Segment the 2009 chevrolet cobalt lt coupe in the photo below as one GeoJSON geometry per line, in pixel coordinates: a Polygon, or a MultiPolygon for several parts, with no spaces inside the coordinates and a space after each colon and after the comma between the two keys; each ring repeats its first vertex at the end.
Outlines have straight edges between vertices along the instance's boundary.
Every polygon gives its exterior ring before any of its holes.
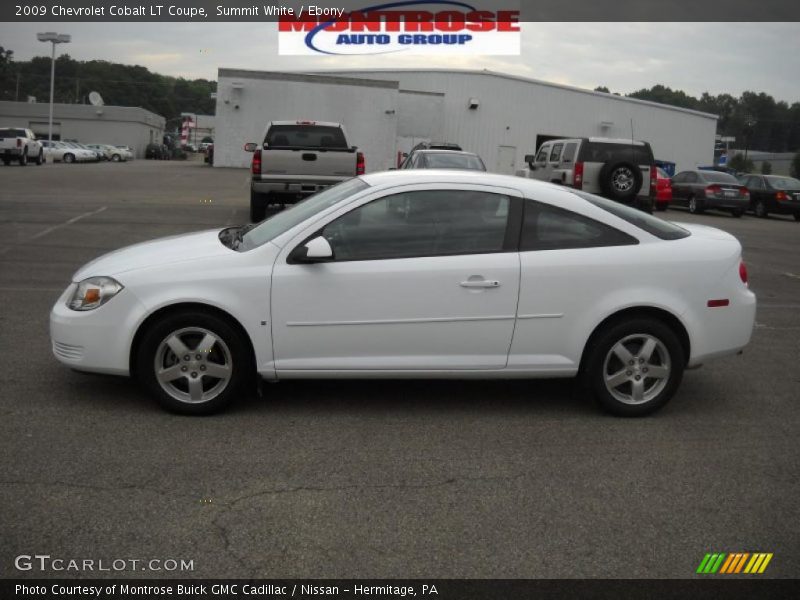
{"type": "Polygon", "coordinates": [[[114,251],[82,267],[50,313],[52,346],[58,360],[78,370],[137,376],[168,410],[193,414],[210,413],[228,405],[254,379],[370,377],[581,377],[589,393],[606,409],[621,416],[643,415],[663,406],[678,388],[684,369],[741,350],[750,340],[756,307],[737,239],[722,231],[697,225],[678,226],[596,196],[534,180],[475,172],[426,170],[379,173],[354,178],[319,193],[261,223],[166,238],[114,251]]]}

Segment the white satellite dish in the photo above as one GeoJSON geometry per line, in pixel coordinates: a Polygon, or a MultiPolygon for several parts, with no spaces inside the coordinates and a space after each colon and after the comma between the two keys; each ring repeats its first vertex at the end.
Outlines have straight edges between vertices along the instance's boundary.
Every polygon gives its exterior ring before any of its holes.
{"type": "Polygon", "coordinates": [[[91,91],[88,97],[90,104],[94,106],[103,106],[104,102],[101,95],[95,91],[91,91]]]}

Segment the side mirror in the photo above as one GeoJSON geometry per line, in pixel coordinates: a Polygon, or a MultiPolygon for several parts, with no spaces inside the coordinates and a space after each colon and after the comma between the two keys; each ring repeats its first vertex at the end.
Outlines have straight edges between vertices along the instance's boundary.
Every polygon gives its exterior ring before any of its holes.
{"type": "Polygon", "coordinates": [[[527,154],[529,155],[525,155],[524,160],[529,166],[533,171],[535,168],[534,164],[535,160],[535,155],[527,154]]]}
{"type": "Polygon", "coordinates": [[[322,236],[317,236],[304,244],[299,246],[293,250],[289,257],[291,262],[308,264],[322,262],[327,262],[333,260],[334,255],[333,250],[327,239],[322,236]]]}
{"type": "Polygon", "coordinates": [[[244,145],[244,150],[248,152],[254,152],[257,148],[257,144],[255,143],[249,142],[244,145]]]}

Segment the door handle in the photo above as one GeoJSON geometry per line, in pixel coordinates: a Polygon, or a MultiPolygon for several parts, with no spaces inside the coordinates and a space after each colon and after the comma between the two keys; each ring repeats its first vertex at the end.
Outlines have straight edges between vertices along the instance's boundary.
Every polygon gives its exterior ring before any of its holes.
{"type": "Polygon", "coordinates": [[[496,280],[490,280],[480,279],[478,280],[472,280],[462,281],[460,284],[461,287],[468,288],[496,288],[500,286],[500,282],[496,280]]]}

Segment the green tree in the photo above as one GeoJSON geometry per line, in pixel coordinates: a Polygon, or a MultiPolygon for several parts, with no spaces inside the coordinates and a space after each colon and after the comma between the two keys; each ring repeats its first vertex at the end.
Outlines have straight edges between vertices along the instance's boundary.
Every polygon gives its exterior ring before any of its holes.
{"type": "Polygon", "coordinates": [[[610,91],[608,87],[604,86],[599,86],[593,89],[596,92],[610,93],[610,91]]]}
{"type": "Polygon", "coordinates": [[[769,175],[772,174],[772,166],[770,162],[768,161],[763,161],[761,165],[761,173],[765,175],[769,175]]]}
{"type": "Polygon", "coordinates": [[[728,161],[728,167],[736,170],[742,172],[751,172],[755,170],[754,162],[748,158],[746,160],[743,154],[737,153],[728,161]]]}
{"type": "Polygon", "coordinates": [[[798,151],[793,158],[791,165],[791,175],[794,177],[800,178],[800,151],[798,151]]]}

